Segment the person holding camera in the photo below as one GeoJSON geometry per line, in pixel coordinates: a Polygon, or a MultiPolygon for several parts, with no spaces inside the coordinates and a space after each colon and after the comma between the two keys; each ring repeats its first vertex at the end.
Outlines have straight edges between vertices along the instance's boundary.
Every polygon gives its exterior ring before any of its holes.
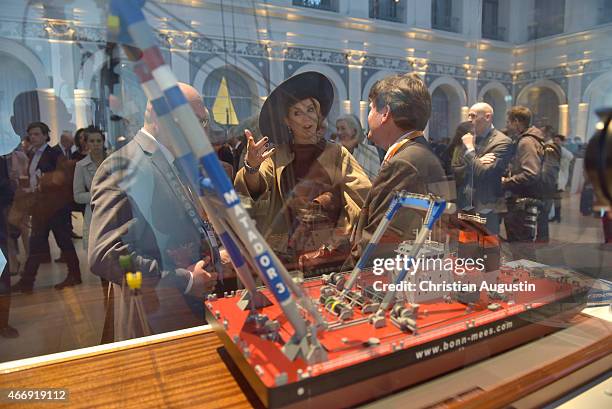
{"type": "Polygon", "coordinates": [[[523,106],[515,106],[510,109],[507,115],[507,131],[514,141],[515,145],[515,153],[510,165],[509,175],[502,178],[502,186],[508,197],[508,212],[504,219],[508,242],[534,242],[538,236],[538,230],[542,225],[542,217],[547,224],[547,214],[543,213],[542,169],[545,145],[545,137],[541,130],[535,126],[531,126],[532,114],[528,108],[523,106]]]}

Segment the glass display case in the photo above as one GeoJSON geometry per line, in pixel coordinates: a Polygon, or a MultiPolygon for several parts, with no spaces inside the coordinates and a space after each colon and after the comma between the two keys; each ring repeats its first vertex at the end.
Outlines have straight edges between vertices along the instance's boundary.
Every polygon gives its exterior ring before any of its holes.
{"type": "MultiPolygon", "coordinates": [[[[401,399],[413,399],[416,408],[490,398],[492,408],[522,401],[525,408],[551,402],[583,384],[596,385],[609,359],[612,279],[609,114],[612,103],[612,60],[606,43],[612,34],[605,1],[462,0],[452,1],[128,0],[8,1],[0,13],[0,187],[2,202],[0,268],[0,388],[38,386],[26,383],[38,376],[57,386],[51,363],[68,367],[116,361],[128,372],[130,358],[151,350],[183,362],[174,346],[184,342],[193,358],[205,347],[201,364],[213,365],[231,384],[239,404],[273,407],[400,405],[401,399]],[[422,399],[428,388],[448,383],[445,399],[422,399]],[[509,366],[492,380],[474,374],[494,364],[509,366]],[[520,386],[512,397],[498,393],[513,382],[520,386]],[[542,352],[561,344],[559,360],[542,352]],[[459,371],[475,380],[467,386],[456,377],[459,371]],[[576,382],[554,386],[573,371],[576,382]]],[[[73,386],[69,396],[74,405],[88,392],[73,386]]],[[[193,385],[193,396],[222,404],[193,385]]],[[[154,394],[178,404],[185,396],[154,394]]],[[[205,372],[205,385],[216,374],[205,372]]]]}

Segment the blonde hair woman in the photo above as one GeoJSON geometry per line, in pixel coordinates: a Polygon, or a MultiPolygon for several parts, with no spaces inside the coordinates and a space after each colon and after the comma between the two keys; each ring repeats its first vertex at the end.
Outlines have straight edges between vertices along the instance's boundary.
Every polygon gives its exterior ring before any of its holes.
{"type": "Polygon", "coordinates": [[[354,157],[372,181],[377,176],[380,169],[380,158],[377,150],[374,146],[367,144],[367,139],[360,123],[356,116],[352,115],[343,115],[336,120],[337,139],[354,157]]]}

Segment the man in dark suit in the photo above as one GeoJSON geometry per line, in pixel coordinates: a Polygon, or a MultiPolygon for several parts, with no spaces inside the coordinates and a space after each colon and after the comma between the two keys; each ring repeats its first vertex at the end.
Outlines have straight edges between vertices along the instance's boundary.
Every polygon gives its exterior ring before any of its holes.
{"type": "MultiPolygon", "coordinates": [[[[62,128],[66,132],[70,133],[74,126],[71,115],[62,99],[54,94],[53,89],[39,89],[25,91],[18,94],[13,101],[13,115],[9,118],[14,132],[22,138],[22,141],[27,141],[28,137],[27,132],[27,128],[31,123],[38,122],[42,122],[47,124],[52,123],[50,134],[59,135],[62,128]]],[[[41,262],[46,263],[51,262],[51,258],[48,243],[49,242],[45,242],[46,254],[41,257],[41,262]]],[[[68,176],[65,180],[72,186],[72,180],[68,176]]],[[[61,261],[65,262],[65,258],[62,254],[57,261],[61,261]]],[[[61,151],[60,145],[56,145],[52,147],[61,151]]],[[[69,217],[68,221],[72,221],[69,217]]]]}
{"type": "Polygon", "coordinates": [[[49,232],[53,231],[56,240],[66,260],[68,268],[68,274],[65,280],[55,286],[56,290],[82,283],[78,258],[73,244],[71,240],[71,232],[69,226],[71,195],[71,186],[66,179],[68,178],[64,163],[58,150],[48,146],[50,128],[44,122],[33,122],[27,128],[27,132],[32,148],[33,155],[29,165],[30,184],[29,191],[33,195],[32,220],[32,230],[29,247],[30,251],[20,281],[13,286],[13,291],[31,293],[33,288],[37,273],[42,260],[46,254],[49,232]]]}
{"type": "Polygon", "coordinates": [[[72,148],[74,145],[74,139],[70,131],[64,130],[60,136],[60,141],[55,147],[60,150],[62,155],[67,159],[72,159],[72,148]]]}
{"type": "Polygon", "coordinates": [[[513,151],[511,139],[493,126],[493,109],[489,104],[482,102],[474,105],[469,109],[468,117],[472,124],[473,130],[462,137],[463,145],[465,150],[462,160],[458,166],[454,166],[454,174],[466,182],[465,196],[473,209],[487,220],[486,229],[492,234],[499,234],[500,226],[500,213],[504,213],[506,209],[503,190],[501,186],[501,179],[512,157],[513,151]]]}
{"type": "MultiPolygon", "coordinates": [[[[200,219],[193,213],[197,211],[190,195],[178,182],[181,176],[173,165],[174,157],[168,148],[172,147],[170,137],[161,127],[149,102],[145,115],[144,126],[131,141],[108,157],[100,166],[92,183],[92,217],[88,250],[90,267],[93,273],[113,283],[115,291],[115,340],[126,339],[125,317],[116,312],[124,274],[119,262],[120,256],[129,256],[133,271],[141,271],[143,275],[142,289],[148,324],[154,334],[203,323],[203,292],[212,290],[216,283],[217,274],[210,270],[210,243],[200,219]]],[[[181,89],[200,120],[205,122],[206,114],[201,98],[194,88],[181,83],[181,89]]]]}
{"type": "MultiPolygon", "coordinates": [[[[373,85],[369,95],[370,111],[368,118],[369,132],[368,137],[376,146],[386,151],[380,171],[372,184],[372,188],[367,197],[351,239],[353,246],[353,255],[358,258],[387,211],[395,193],[401,191],[424,194],[429,193],[448,196],[444,170],[423,134],[431,113],[431,97],[425,84],[417,74],[391,75],[373,85]]],[[[376,255],[390,255],[401,241],[415,238],[415,230],[421,226],[423,214],[411,209],[401,209],[396,215],[380,242],[376,255]]]]}

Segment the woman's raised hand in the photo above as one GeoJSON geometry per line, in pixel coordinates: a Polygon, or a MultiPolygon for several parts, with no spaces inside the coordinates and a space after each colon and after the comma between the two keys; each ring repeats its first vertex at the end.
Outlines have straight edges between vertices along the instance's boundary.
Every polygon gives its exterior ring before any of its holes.
{"type": "Polygon", "coordinates": [[[258,168],[264,160],[271,156],[276,152],[274,147],[270,149],[270,145],[268,142],[268,137],[263,137],[259,142],[255,142],[254,138],[251,132],[247,129],[245,131],[245,135],[247,139],[247,149],[245,157],[245,161],[249,167],[254,168],[258,168]]]}

